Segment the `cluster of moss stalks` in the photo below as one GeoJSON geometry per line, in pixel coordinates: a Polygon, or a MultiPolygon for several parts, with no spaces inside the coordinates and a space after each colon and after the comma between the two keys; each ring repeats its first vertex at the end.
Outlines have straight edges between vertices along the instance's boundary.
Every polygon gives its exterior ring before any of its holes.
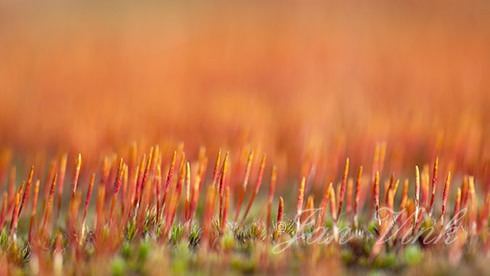
{"type": "Polygon", "coordinates": [[[149,152],[138,154],[134,144],[124,157],[114,155],[104,158],[101,166],[83,165],[81,155],[74,156],[73,170],[67,168],[68,154],[55,157],[46,170],[31,166],[23,181],[17,181],[16,166],[2,153],[2,168],[8,168],[0,177],[5,191],[0,216],[0,274],[55,275],[102,275],[227,274],[249,273],[268,274],[327,274],[401,273],[414,274],[489,273],[490,269],[485,264],[490,243],[487,239],[489,196],[481,192],[473,176],[462,175],[458,186],[447,171],[444,181],[439,181],[439,163],[437,158],[421,170],[414,165],[415,178],[401,182],[391,173],[381,186],[383,158],[377,145],[371,175],[366,176],[362,166],[357,169],[355,176],[351,178],[348,158],[337,182],[327,180],[322,191],[312,188],[307,175],[296,181],[278,182],[277,166],[271,166],[270,175],[266,171],[267,159],[265,153],[259,161],[256,174],[252,174],[254,151],[247,152],[244,161],[231,169],[231,154],[219,151],[212,167],[208,172],[208,159],[204,150],[200,151],[196,160],[188,160],[182,148],[172,151],[167,161],[158,146],[151,147],[149,152]],[[284,198],[275,196],[276,185],[286,191],[284,198]],[[65,175],[71,191],[64,194],[65,175]],[[255,180],[253,189],[247,190],[249,179],[255,180]]]}

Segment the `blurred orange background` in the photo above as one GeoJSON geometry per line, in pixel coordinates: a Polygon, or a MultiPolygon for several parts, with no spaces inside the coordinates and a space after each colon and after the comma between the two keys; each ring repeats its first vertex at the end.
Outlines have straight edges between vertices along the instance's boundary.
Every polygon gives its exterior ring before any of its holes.
{"type": "Polygon", "coordinates": [[[297,163],[295,159],[317,149],[342,163],[345,156],[355,157],[359,162],[372,160],[372,152],[377,141],[387,141],[389,156],[414,162],[427,162],[441,151],[468,168],[489,158],[490,112],[490,3],[486,1],[470,1],[462,4],[457,1],[415,1],[396,3],[389,1],[332,2],[326,3],[284,1],[235,3],[215,1],[192,1],[187,3],[121,2],[116,6],[108,2],[60,3],[1,3],[0,15],[0,144],[21,153],[41,149],[68,149],[86,154],[117,149],[135,141],[150,143],[183,141],[190,152],[196,152],[202,144],[213,150],[222,145],[233,147],[244,141],[275,156],[286,156],[291,167],[297,163]]]}

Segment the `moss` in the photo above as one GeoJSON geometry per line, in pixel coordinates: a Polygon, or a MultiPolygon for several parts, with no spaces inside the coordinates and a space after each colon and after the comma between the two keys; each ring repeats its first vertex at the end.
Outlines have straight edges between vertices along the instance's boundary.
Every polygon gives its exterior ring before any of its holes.
{"type": "Polygon", "coordinates": [[[403,258],[405,262],[409,265],[415,265],[419,263],[422,260],[423,256],[423,252],[418,248],[420,247],[413,245],[411,245],[404,249],[404,254],[403,258]]]}
{"type": "Polygon", "coordinates": [[[230,264],[232,268],[237,270],[243,273],[249,274],[254,272],[256,267],[254,262],[250,259],[239,256],[241,257],[236,257],[232,259],[230,264]]]}
{"type": "Polygon", "coordinates": [[[147,258],[150,253],[151,245],[149,241],[145,240],[140,243],[140,244],[138,252],[138,259],[139,261],[143,261],[147,259],[147,258]]]}
{"type": "Polygon", "coordinates": [[[117,276],[125,275],[126,269],[126,263],[124,259],[120,257],[116,257],[112,262],[112,275],[117,276]]]}
{"type": "Polygon", "coordinates": [[[234,247],[235,242],[233,234],[229,232],[227,232],[222,236],[220,241],[221,247],[224,251],[225,250],[233,249],[234,247]]]}
{"type": "Polygon", "coordinates": [[[128,259],[130,257],[131,253],[131,247],[129,243],[129,242],[126,241],[122,243],[121,251],[122,255],[125,259],[128,259]]]}
{"type": "Polygon", "coordinates": [[[354,259],[355,258],[353,254],[349,251],[346,250],[341,253],[341,255],[342,261],[347,264],[352,263],[352,262],[354,259]]]}
{"type": "Polygon", "coordinates": [[[182,238],[184,234],[184,228],[183,226],[179,224],[172,227],[171,236],[171,241],[174,243],[172,244],[177,244],[182,238]]]}

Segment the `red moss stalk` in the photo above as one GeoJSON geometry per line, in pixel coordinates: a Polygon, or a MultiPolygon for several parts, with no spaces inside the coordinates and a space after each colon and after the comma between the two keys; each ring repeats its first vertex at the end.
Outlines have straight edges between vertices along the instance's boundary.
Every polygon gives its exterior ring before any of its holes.
{"type": "Polygon", "coordinates": [[[212,222],[212,218],[213,214],[215,194],[213,186],[209,186],[206,192],[206,205],[203,218],[203,227],[202,240],[203,248],[207,248],[209,244],[209,236],[212,222]]]}
{"type": "Polygon", "coordinates": [[[138,210],[138,208],[140,204],[140,195],[142,192],[142,190],[141,185],[143,180],[146,164],[145,166],[147,158],[145,153],[140,161],[139,170],[137,174],[138,176],[136,184],[136,190],[135,194],[134,205],[136,208],[136,213],[138,210]]]}
{"type": "Polygon", "coordinates": [[[397,221],[396,221],[399,226],[401,231],[400,233],[404,233],[408,228],[410,225],[405,223],[405,217],[408,213],[407,209],[406,211],[407,200],[409,181],[408,179],[405,179],[404,184],[401,200],[399,208],[399,213],[401,213],[398,217],[397,221]]]}
{"type": "Polygon", "coordinates": [[[212,183],[213,190],[215,190],[215,192],[220,192],[216,190],[217,179],[219,174],[219,170],[221,155],[221,149],[219,149],[217,156],[216,162],[213,174],[212,183]]]}
{"type": "Polygon", "coordinates": [[[469,180],[469,194],[470,206],[470,210],[468,218],[468,222],[470,231],[470,234],[474,235],[476,232],[476,212],[477,206],[475,190],[474,183],[474,177],[470,175],[469,180]]]}
{"type": "Polygon", "coordinates": [[[482,231],[481,230],[486,228],[488,224],[488,220],[490,201],[490,193],[487,193],[485,200],[485,202],[480,213],[479,223],[478,227],[478,231],[482,231]]]}
{"type": "Polygon", "coordinates": [[[9,239],[12,234],[13,236],[13,241],[15,244],[16,240],[16,233],[18,221],[18,217],[20,204],[21,196],[21,192],[18,192],[16,195],[15,203],[13,212],[9,231],[8,236],[9,239]]]}
{"type": "Polygon", "coordinates": [[[315,225],[315,219],[313,215],[314,213],[314,199],[312,195],[311,195],[309,196],[308,196],[305,207],[305,211],[303,215],[303,223],[306,224],[311,223],[309,224],[315,225]],[[308,219],[311,219],[309,222],[308,219]]]}
{"type": "MultiPolygon", "coordinates": [[[[156,167],[161,161],[161,159],[160,148],[158,144],[154,146],[153,160],[150,169],[150,175],[154,174],[156,171],[156,167]]],[[[151,192],[154,192],[155,189],[152,189],[151,192]]]]}
{"type": "Polygon", "coordinates": [[[227,165],[229,156],[229,152],[227,152],[225,156],[225,157],[221,171],[219,185],[219,191],[218,189],[219,197],[219,220],[221,224],[222,222],[222,213],[224,201],[224,195],[226,183],[226,177],[227,165]]]}
{"type": "Polygon", "coordinates": [[[375,176],[374,187],[374,195],[375,205],[376,217],[378,221],[378,225],[381,225],[381,222],[379,214],[379,172],[376,172],[375,176]]]}
{"type": "Polygon", "coordinates": [[[201,179],[201,174],[197,173],[195,178],[194,185],[192,185],[192,193],[191,200],[189,208],[189,217],[188,219],[189,223],[189,227],[190,227],[194,218],[197,205],[199,196],[201,179]]]}
{"type": "Polygon", "coordinates": [[[84,238],[86,222],[86,217],[90,202],[90,201],[92,194],[95,178],[95,173],[93,173],[90,180],[89,187],[87,193],[86,199],[84,207],[84,211],[82,220],[81,233],[81,237],[80,242],[83,242],[84,238]]]}
{"type": "Polygon", "coordinates": [[[433,206],[436,189],[437,184],[438,172],[438,158],[436,158],[434,164],[432,179],[432,187],[430,205],[429,209],[430,209],[429,213],[429,217],[432,217],[433,206]]]}
{"type": "Polygon", "coordinates": [[[115,180],[113,194],[110,211],[109,218],[109,223],[112,223],[113,211],[115,203],[116,200],[120,189],[123,176],[124,172],[123,171],[123,158],[120,158],[120,161],[118,167],[117,176],[115,180]]]}
{"type": "Polygon", "coordinates": [[[28,237],[28,242],[31,243],[32,241],[32,232],[34,221],[34,220],[36,213],[38,198],[40,182],[38,179],[35,184],[34,195],[34,196],[31,208],[31,212],[28,237]]]}
{"type": "Polygon", "coordinates": [[[104,201],[109,201],[112,197],[112,192],[108,192],[113,190],[113,181],[117,176],[118,162],[117,158],[118,160],[117,154],[113,153],[108,159],[109,161],[108,165],[109,171],[107,178],[105,178],[104,184],[106,192],[104,201]]]}
{"type": "Polygon", "coordinates": [[[332,187],[328,187],[330,188],[330,201],[331,217],[335,225],[337,223],[337,219],[338,219],[336,215],[336,195],[335,190],[332,185],[332,187]]]}
{"type": "Polygon", "coordinates": [[[444,222],[444,217],[446,210],[447,203],[449,194],[451,178],[451,172],[448,172],[444,188],[443,195],[442,207],[440,220],[441,226],[444,222]]]}
{"type": "Polygon", "coordinates": [[[244,195],[248,184],[251,167],[253,159],[254,151],[252,150],[249,155],[245,171],[244,176],[244,178],[241,191],[240,196],[237,207],[235,218],[234,222],[237,223],[244,195]]]}
{"type": "Polygon", "coordinates": [[[394,197],[396,197],[396,195],[399,185],[400,181],[398,178],[397,181],[395,183],[393,190],[394,197]]]}
{"type": "Polygon", "coordinates": [[[175,151],[174,151],[171,163],[167,176],[165,187],[164,194],[161,205],[161,208],[163,208],[164,204],[165,204],[168,193],[169,193],[171,181],[174,173],[176,161],[176,156],[177,152],[175,151]]]}
{"type": "Polygon", "coordinates": [[[394,173],[392,173],[390,179],[389,183],[387,186],[385,182],[385,186],[384,195],[385,195],[384,204],[386,205],[388,204],[389,196],[389,191],[393,189],[394,188],[395,178],[394,173]]]}
{"type": "Polygon", "coordinates": [[[407,179],[405,179],[404,184],[404,188],[402,194],[400,206],[400,210],[404,210],[406,206],[408,198],[408,192],[409,180],[407,179]]]}
{"type": "Polygon", "coordinates": [[[353,179],[350,177],[347,182],[347,198],[346,205],[347,203],[346,210],[347,216],[351,218],[352,220],[352,206],[353,188],[353,179]]]}
{"type": "Polygon", "coordinates": [[[331,215],[333,223],[333,227],[334,237],[337,242],[338,240],[338,230],[337,221],[338,219],[336,215],[336,208],[335,210],[336,204],[336,194],[334,188],[332,187],[334,186],[330,187],[330,205],[331,215]]]}
{"type": "Polygon", "coordinates": [[[161,187],[161,165],[159,161],[156,167],[156,175],[155,179],[156,185],[156,217],[157,225],[159,224],[160,220],[160,205],[161,187]]]}
{"type": "Polygon", "coordinates": [[[225,202],[223,212],[223,217],[221,223],[221,233],[225,233],[224,232],[226,229],[228,212],[229,198],[229,186],[226,187],[225,198],[225,202]]]}
{"type": "Polygon", "coordinates": [[[93,190],[94,183],[96,174],[94,172],[91,176],[90,182],[89,183],[89,187],[87,193],[86,200],[84,206],[84,212],[82,222],[82,229],[84,225],[85,227],[86,218],[93,190]]]}
{"type": "Polygon", "coordinates": [[[418,217],[416,217],[416,224],[415,224],[413,229],[413,233],[418,233],[419,230],[423,220],[422,219],[423,216],[426,211],[424,210],[426,209],[421,209],[418,215],[418,217]]]}
{"type": "Polygon", "coordinates": [[[458,218],[460,209],[461,201],[461,188],[458,188],[456,200],[454,208],[453,219],[453,228],[458,226],[459,224],[458,218]]]}
{"type": "MultiPolygon", "coordinates": [[[[55,174],[53,179],[48,198],[45,208],[43,221],[41,231],[41,237],[44,237],[45,232],[47,224],[49,224],[51,213],[53,201],[54,193],[56,186],[57,178],[57,174],[55,174]]],[[[73,196],[72,199],[74,198],[73,196]]]]}
{"type": "Polygon", "coordinates": [[[152,164],[154,149],[155,148],[151,147],[147,162],[146,161],[146,166],[143,177],[140,187],[140,191],[139,198],[138,202],[141,204],[142,203],[143,195],[146,183],[148,181],[148,177],[150,172],[150,169],[152,164]]]}
{"type": "Polygon", "coordinates": [[[214,211],[214,200],[215,196],[213,186],[208,186],[207,190],[206,191],[206,201],[204,209],[204,214],[202,224],[202,238],[201,243],[204,250],[208,248],[209,244],[209,233],[211,229],[211,225],[214,211]]]}
{"type": "Polygon", "coordinates": [[[98,237],[102,232],[103,227],[105,218],[105,191],[105,187],[104,185],[100,185],[98,186],[97,197],[96,205],[95,230],[98,237]]]}
{"type": "Polygon", "coordinates": [[[429,180],[429,167],[428,165],[424,165],[421,175],[421,191],[420,202],[422,202],[418,205],[426,209],[427,212],[429,209],[429,191],[430,187],[429,180]]]}
{"type": "Polygon", "coordinates": [[[415,182],[415,214],[414,218],[415,218],[414,224],[418,223],[417,222],[419,212],[420,198],[420,175],[418,166],[415,166],[416,177],[415,182]]]}
{"type": "Polygon", "coordinates": [[[388,199],[387,203],[389,220],[387,220],[391,223],[392,222],[393,214],[395,210],[394,209],[394,199],[395,195],[392,189],[389,189],[388,192],[388,199]]]}
{"type": "Polygon", "coordinates": [[[338,206],[337,217],[338,218],[340,217],[343,201],[345,193],[348,175],[349,165],[349,158],[346,159],[346,160],[343,177],[342,180],[338,206]]]}
{"type": "Polygon", "coordinates": [[[77,198],[76,193],[78,185],[79,178],[81,166],[81,154],[79,154],[78,157],[76,164],[74,176],[72,194],[69,206],[69,212],[70,216],[68,220],[69,226],[68,228],[71,228],[71,232],[74,232],[74,226],[70,224],[73,216],[73,212],[75,212],[76,207],[75,205],[79,204],[79,198],[77,203],[77,198]]]}
{"type": "Polygon", "coordinates": [[[246,210],[243,216],[241,223],[243,225],[250,210],[256,196],[259,190],[261,185],[264,172],[265,168],[266,160],[266,154],[264,153],[261,161],[259,171],[257,180],[254,192],[253,193],[246,210]]]}
{"type": "Polygon", "coordinates": [[[166,228],[164,232],[164,236],[166,236],[168,232],[171,228],[172,227],[177,208],[179,203],[182,191],[182,188],[186,179],[186,171],[191,169],[190,168],[190,164],[189,166],[188,162],[186,167],[185,159],[181,159],[182,163],[180,172],[180,176],[176,186],[175,189],[174,193],[172,194],[168,211],[166,218],[166,224],[165,226],[166,228]]]}
{"type": "Polygon", "coordinates": [[[355,191],[354,210],[353,209],[354,215],[354,223],[355,227],[358,227],[358,213],[360,194],[360,188],[362,180],[363,171],[363,167],[361,166],[360,166],[357,177],[355,191]]]}
{"type": "Polygon", "coordinates": [[[103,161],[101,173],[100,184],[98,185],[104,186],[106,190],[107,188],[107,183],[109,182],[109,178],[111,173],[111,169],[112,163],[110,166],[109,162],[109,158],[107,157],[105,157],[103,161]]]}
{"type": "Polygon", "coordinates": [[[105,185],[99,185],[98,189],[97,190],[97,200],[95,206],[95,232],[97,236],[101,236],[104,225],[105,217],[105,185]]]}
{"type": "Polygon", "coordinates": [[[314,228],[318,229],[321,227],[323,227],[324,219],[324,215],[328,206],[327,207],[329,200],[331,190],[333,190],[333,183],[331,182],[327,185],[326,183],[325,185],[325,189],[323,198],[320,204],[318,217],[316,225],[316,227],[314,228]]]}
{"type": "MultiPolygon", "coordinates": [[[[375,257],[379,254],[385,242],[384,241],[386,237],[391,231],[395,224],[393,223],[388,223],[390,224],[383,223],[383,224],[380,228],[380,234],[376,240],[370,253],[368,260],[371,262],[373,261],[375,257]]],[[[393,206],[394,196],[392,189],[388,189],[388,200],[387,204],[389,209],[393,210],[393,206]]],[[[391,221],[391,212],[389,212],[390,219],[387,220],[388,222],[391,221]]]]}
{"type": "Polygon", "coordinates": [[[127,218],[125,218],[129,221],[130,218],[132,213],[133,207],[134,209],[136,199],[137,191],[138,179],[139,165],[137,165],[135,171],[136,172],[133,176],[131,181],[131,185],[130,190],[128,196],[128,205],[127,218]]]}
{"type": "Polygon", "coordinates": [[[75,248],[77,236],[76,232],[77,230],[76,226],[77,222],[78,215],[80,207],[81,198],[81,194],[77,194],[74,200],[70,206],[70,208],[69,212],[67,216],[67,224],[66,229],[67,227],[68,238],[73,248],[75,248]]]}
{"type": "Polygon", "coordinates": [[[3,198],[2,209],[0,213],[0,229],[3,229],[4,224],[5,220],[5,215],[7,211],[6,208],[7,210],[8,193],[6,192],[3,193],[3,198]]]}
{"type": "Polygon", "coordinates": [[[81,166],[81,154],[79,154],[77,160],[76,165],[73,182],[72,196],[71,199],[73,201],[75,197],[78,184],[80,172],[81,166]]]}
{"type": "MultiPolygon", "coordinates": [[[[372,189],[371,194],[374,195],[375,193],[375,184],[374,184],[376,172],[379,172],[379,168],[380,150],[380,144],[378,141],[375,146],[374,154],[373,159],[372,171],[371,176],[371,184],[372,182],[371,191],[372,189]]],[[[371,204],[373,205],[370,205],[371,210],[372,210],[372,206],[375,204],[371,204]]],[[[374,201],[374,196],[373,199],[374,201]]]]}
{"type": "Polygon", "coordinates": [[[199,171],[196,176],[195,182],[193,188],[193,194],[191,204],[191,212],[190,221],[192,224],[192,222],[194,218],[198,202],[200,192],[202,184],[207,161],[207,160],[208,159],[204,158],[200,166],[199,171]]]}
{"type": "Polygon", "coordinates": [[[200,150],[198,160],[199,162],[199,166],[198,175],[200,179],[199,184],[199,192],[201,189],[205,171],[206,171],[208,159],[206,156],[206,148],[204,147],[203,146],[200,150]]]}
{"type": "Polygon", "coordinates": [[[149,208],[154,205],[154,201],[156,197],[156,186],[155,188],[156,182],[156,171],[156,165],[159,161],[159,146],[157,145],[156,144],[149,172],[149,174],[146,187],[145,186],[144,194],[145,210],[149,208]]]}
{"type": "Polygon", "coordinates": [[[301,216],[303,208],[304,196],[305,186],[306,182],[306,178],[304,177],[303,177],[299,187],[297,202],[297,208],[296,221],[297,229],[299,229],[301,220],[301,216]]]}
{"type": "Polygon", "coordinates": [[[271,217],[271,211],[272,203],[274,195],[277,178],[277,166],[274,165],[272,169],[271,176],[271,182],[269,192],[268,202],[267,211],[267,237],[268,238],[270,237],[271,217]]]}
{"type": "Polygon", "coordinates": [[[52,181],[56,172],[55,170],[56,168],[56,162],[53,160],[50,165],[48,173],[45,179],[45,183],[44,198],[44,204],[45,204],[47,199],[49,196],[50,189],[52,181]]]}
{"type": "Polygon", "coordinates": [[[464,206],[465,209],[467,206],[467,204],[466,204],[468,200],[467,201],[468,189],[468,176],[465,175],[463,179],[463,181],[461,189],[461,206],[464,206]]]}
{"type": "Polygon", "coordinates": [[[58,221],[61,207],[61,200],[63,192],[64,182],[66,173],[67,159],[67,154],[65,153],[62,157],[60,165],[59,178],[58,190],[57,197],[57,205],[56,212],[55,221],[58,221]]]}
{"type": "Polygon", "coordinates": [[[20,205],[19,212],[18,216],[20,217],[23,207],[26,201],[29,194],[32,181],[34,169],[34,166],[32,166],[30,171],[29,175],[22,198],[20,205]]]}
{"type": "Polygon", "coordinates": [[[122,185],[121,192],[121,214],[123,217],[125,213],[126,203],[128,199],[128,194],[127,189],[128,185],[129,173],[129,166],[127,165],[125,165],[123,169],[124,172],[122,185]]]}
{"type": "Polygon", "coordinates": [[[279,234],[280,227],[279,226],[281,225],[283,217],[283,199],[281,196],[280,199],[278,207],[278,211],[276,227],[275,236],[277,238],[279,234]]]}
{"type": "Polygon", "coordinates": [[[190,170],[190,166],[189,162],[187,162],[187,166],[185,183],[186,187],[186,192],[185,211],[185,223],[187,224],[189,220],[190,216],[190,209],[189,211],[190,205],[190,191],[191,181],[190,170]]]}
{"type": "MultiPolygon", "coordinates": [[[[373,159],[372,174],[372,178],[374,184],[374,180],[376,172],[379,172],[379,168],[380,150],[380,142],[376,143],[373,159]]],[[[373,187],[373,193],[374,191],[374,185],[373,187]]]]}

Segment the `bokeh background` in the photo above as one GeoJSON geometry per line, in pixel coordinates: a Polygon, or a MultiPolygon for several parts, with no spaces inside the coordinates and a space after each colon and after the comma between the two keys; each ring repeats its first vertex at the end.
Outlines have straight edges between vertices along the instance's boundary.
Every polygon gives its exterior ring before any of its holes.
{"type": "Polygon", "coordinates": [[[126,2],[86,1],[82,3],[5,1],[0,4],[0,144],[22,155],[41,150],[79,152],[89,156],[114,151],[135,141],[145,144],[184,142],[190,156],[196,156],[200,146],[206,146],[213,155],[219,146],[233,148],[245,143],[276,158],[287,171],[298,172],[302,160],[319,160],[336,171],[349,155],[355,164],[371,162],[375,142],[387,141],[387,162],[391,169],[431,161],[437,155],[471,173],[483,172],[490,155],[490,1],[412,1],[404,3],[389,1],[334,1],[326,3],[294,1],[248,1],[241,3],[222,1],[156,2],[126,2]]]}

